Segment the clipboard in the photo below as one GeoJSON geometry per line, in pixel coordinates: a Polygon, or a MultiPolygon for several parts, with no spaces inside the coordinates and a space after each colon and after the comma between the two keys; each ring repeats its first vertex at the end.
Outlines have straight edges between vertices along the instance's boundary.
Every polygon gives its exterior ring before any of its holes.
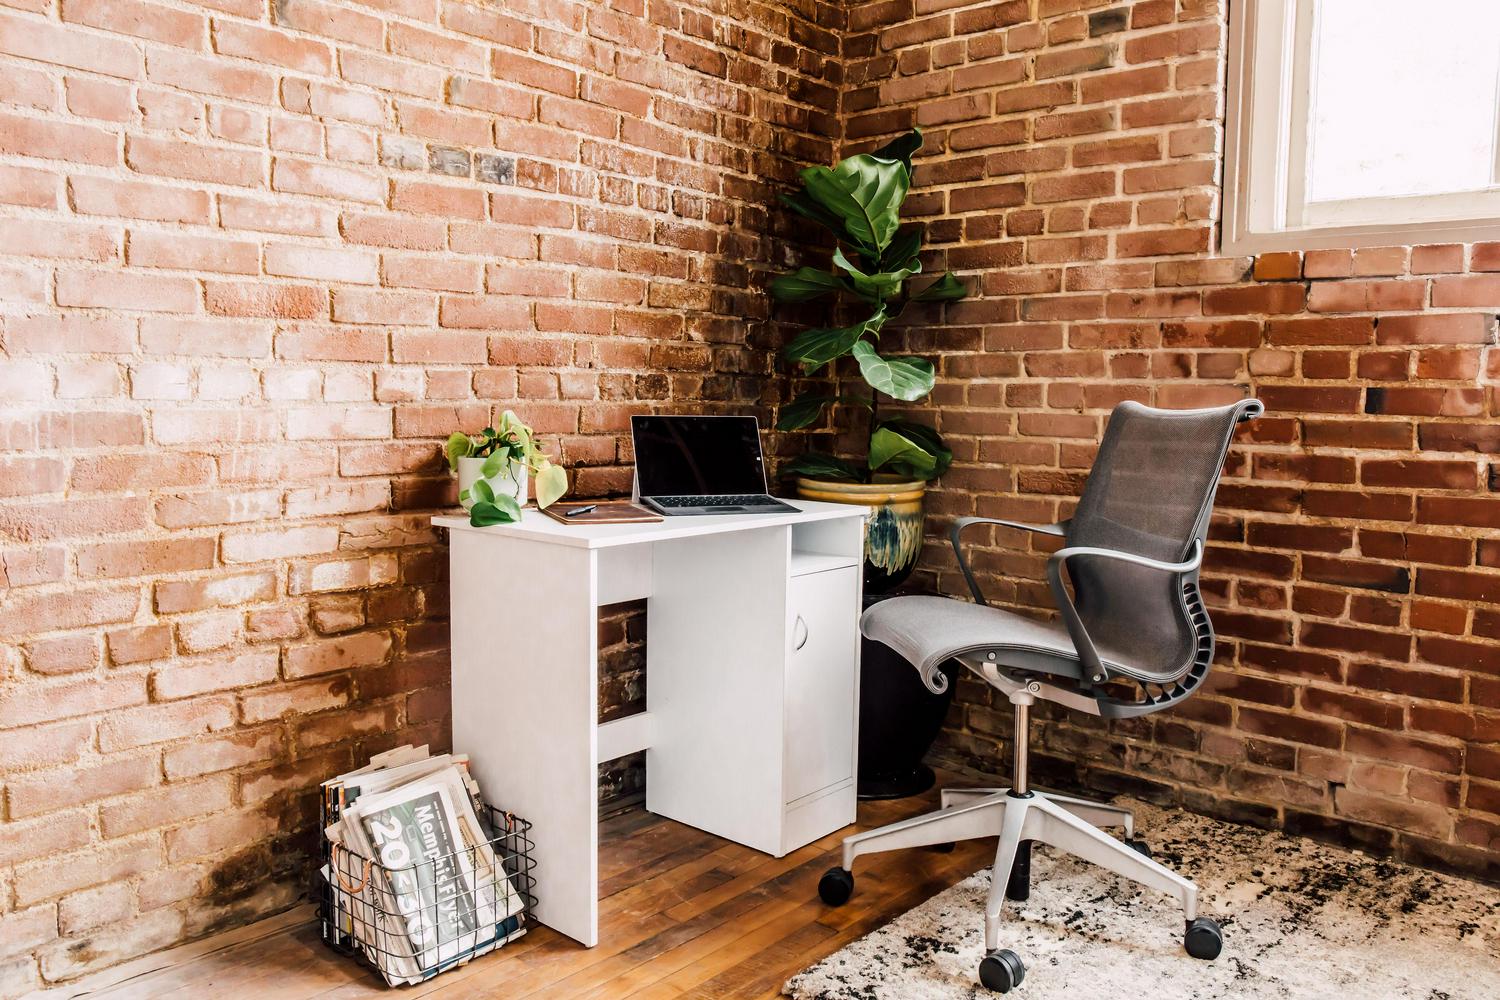
{"type": "Polygon", "coordinates": [[[663,521],[664,517],[629,501],[587,501],[557,502],[541,511],[558,522],[570,525],[597,524],[646,523],[663,521]],[[566,516],[567,510],[593,505],[595,509],[574,517],[566,516]]]}

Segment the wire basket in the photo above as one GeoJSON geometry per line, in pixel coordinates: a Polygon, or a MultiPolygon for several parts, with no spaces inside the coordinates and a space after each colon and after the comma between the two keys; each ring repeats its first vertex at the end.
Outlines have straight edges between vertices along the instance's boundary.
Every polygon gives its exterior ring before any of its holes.
{"type": "Polygon", "coordinates": [[[487,842],[395,869],[337,844],[324,841],[324,866],[315,888],[322,939],[329,948],[369,963],[393,985],[423,981],[504,945],[530,928],[536,897],[530,821],[485,805],[478,812],[487,842]]]}

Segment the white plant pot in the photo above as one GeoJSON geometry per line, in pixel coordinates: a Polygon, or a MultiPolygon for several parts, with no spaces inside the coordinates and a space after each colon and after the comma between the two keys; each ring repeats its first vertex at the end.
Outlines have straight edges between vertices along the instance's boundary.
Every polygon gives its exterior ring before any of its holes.
{"type": "MultiPolygon", "coordinates": [[[[529,476],[525,464],[507,460],[495,476],[485,479],[496,496],[508,495],[514,498],[519,506],[524,506],[528,500],[529,476]]],[[[458,461],[458,480],[462,506],[467,510],[471,509],[476,499],[471,493],[475,482],[482,478],[481,471],[486,459],[474,457],[460,457],[458,461]]]]}

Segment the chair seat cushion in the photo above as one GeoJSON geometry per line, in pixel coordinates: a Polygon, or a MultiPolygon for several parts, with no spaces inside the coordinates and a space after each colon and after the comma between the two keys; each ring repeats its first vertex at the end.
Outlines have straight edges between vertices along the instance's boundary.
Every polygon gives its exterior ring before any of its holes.
{"type": "Polygon", "coordinates": [[[929,687],[940,691],[947,685],[938,668],[950,658],[981,651],[1011,649],[1052,656],[1077,664],[1077,652],[1064,625],[1059,620],[1037,621],[1003,609],[938,596],[908,596],[884,600],[870,607],[861,617],[861,632],[868,638],[884,643],[917,667],[929,687]]]}

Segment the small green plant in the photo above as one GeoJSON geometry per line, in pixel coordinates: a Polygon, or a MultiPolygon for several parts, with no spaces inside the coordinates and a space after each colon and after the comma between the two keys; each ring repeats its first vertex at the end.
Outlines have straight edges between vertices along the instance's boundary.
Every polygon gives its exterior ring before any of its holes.
{"type": "MultiPolygon", "coordinates": [[[[478,526],[511,523],[521,520],[520,506],[514,497],[504,493],[497,494],[488,481],[506,471],[519,486],[515,476],[529,473],[535,477],[536,500],[539,508],[547,508],[567,491],[567,479],[564,469],[551,463],[536,440],[533,430],[508,409],[503,413],[498,427],[486,427],[476,437],[457,431],[446,442],[445,453],[450,469],[457,472],[460,458],[484,459],[479,478],[472,485],[471,525],[478,526]]],[[[460,493],[460,500],[471,500],[470,490],[460,493]]]]}
{"type": "Polygon", "coordinates": [[[907,280],[918,274],[925,228],[920,222],[904,227],[899,213],[911,184],[911,156],[923,145],[920,131],[915,129],[871,153],[847,157],[833,167],[811,167],[800,172],[803,190],[780,197],[785,206],[832,231],[836,241],[829,269],[806,267],[772,280],[771,295],[780,302],[805,302],[831,294],[854,303],[866,316],[850,326],[807,329],[784,347],[783,356],[809,376],[851,354],[870,393],[818,390],[804,393],[781,407],[777,428],[788,432],[818,424],[827,406],[856,406],[870,411],[870,439],[864,468],[833,455],[810,452],[788,462],[784,469],[819,479],[867,482],[880,470],[927,481],[943,474],[953,456],[934,429],[911,420],[879,418],[879,395],[910,403],[927,397],[935,382],[934,365],[923,357],[883,357],[876,349],[882,328],[913,302],[955,301],[968,294],[963,284],[949,271],[914,294],[907,291],[907,280]]]}

